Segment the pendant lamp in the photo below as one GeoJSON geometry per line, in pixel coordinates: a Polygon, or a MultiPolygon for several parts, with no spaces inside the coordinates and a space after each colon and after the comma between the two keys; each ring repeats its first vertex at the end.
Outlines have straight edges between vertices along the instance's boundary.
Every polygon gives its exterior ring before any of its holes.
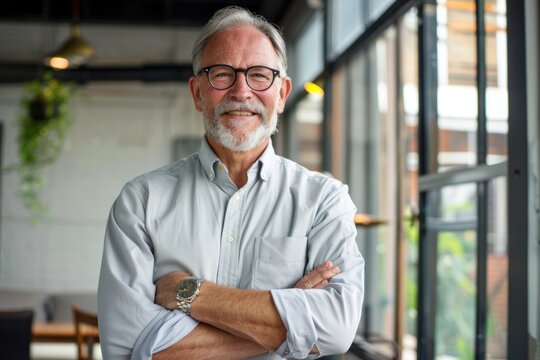
{"type": "Polygon", "coordinates": [[[70,37],[55,51],[45,58],[45,64],[55,69],[60,70],[77,67],[83,64],[94,55],[95,51],[91,44],[83,38],[81,37],[80,28],[78,25],[80,15],[79,6],[79,0],[73,0],[73,23],[70,32],[70,37]]]}

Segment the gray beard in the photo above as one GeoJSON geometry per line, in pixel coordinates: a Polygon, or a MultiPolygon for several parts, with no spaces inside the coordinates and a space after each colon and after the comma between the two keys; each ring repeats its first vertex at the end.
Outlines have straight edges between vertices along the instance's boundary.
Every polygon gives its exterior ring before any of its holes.
{"type": "MultiPolygon", "coordinates": [[[[277,132],[278,115],[276,109],[269,117],[263,105],[259,103],[248,104],[231,101],[227,101],[216,105],[211,119],[204,119],[204,125],[206,134],[214,139],[220,144],[226,148],[234,152],[246,152],[255,148],[271,137],[271,135],[277,132]],[[220,117],[224,112],[243,110],[258,113],[261,118],[261,123],[256,129],[238,139],[231,130],[223,125],[219,120],[220,117]]],[[[233,120],[228,122],[229,127],[240,128],[246,124],[241,120],[233,120]]]]}

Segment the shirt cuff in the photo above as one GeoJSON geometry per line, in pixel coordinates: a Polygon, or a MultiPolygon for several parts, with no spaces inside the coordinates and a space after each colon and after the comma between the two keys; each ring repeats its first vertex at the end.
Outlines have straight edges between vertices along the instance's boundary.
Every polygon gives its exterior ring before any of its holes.
{"type": "Polygon", "coordinates": [[[275,352],[286,358],[304,359],[308,357],[311,350],[317,339],[317,334],[313,323],[311,311],[303,290],[299,289],[280,289],[276,290],[270,290],[274,303],[287,330],[287,337],[285,341],[275,352]]]}
{"type": "Polygon", "coordinates": [[[146,326],[141,335],[138,339],[133,349],[131,360],[148,360],[152,358],[152,354],[165,349],[189,334],[199,323],[195,320],[183,313],[177,310],[171,311],[164,310],[146,326]]]}

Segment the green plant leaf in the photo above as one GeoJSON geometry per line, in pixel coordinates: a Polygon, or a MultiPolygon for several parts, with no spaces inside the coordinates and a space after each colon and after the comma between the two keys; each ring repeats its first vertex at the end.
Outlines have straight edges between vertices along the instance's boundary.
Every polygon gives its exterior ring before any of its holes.
{"type": "Polygon", "coordinates": [[[67,108],[67,104],[71,93],[71,84],[66,84],[54,79],[51,72],[45,72],[41,77],[24,86],[25,94],[21,102],[22,112],[18,120],[19,129],[18,140],[18,148],[19,163],[10,165],[3,170],[7,172],[17,172],[20,177],[20,181],[18,194],[23,204],[31,214],[30,222],[35,225],[38,220],[48,215],[48,209],[41,198],[41,192],[46,184],[46,180],[42,173],[44,168],[54,163],[61,154],[66,135],[72,124],[67,108]]]}

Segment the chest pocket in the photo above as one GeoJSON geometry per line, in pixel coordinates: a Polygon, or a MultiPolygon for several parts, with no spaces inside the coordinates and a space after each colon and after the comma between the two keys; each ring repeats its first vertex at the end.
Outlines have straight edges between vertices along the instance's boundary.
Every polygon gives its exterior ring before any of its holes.
{"type": "Polygon", "coordinates": [[[252,289],[264,290],[290,288],[304,275],[304,270],[306,265],[307,237],[256,237],[256,244],[257,247],[255,251],[254,270],[252,278],[252,289]]]}

